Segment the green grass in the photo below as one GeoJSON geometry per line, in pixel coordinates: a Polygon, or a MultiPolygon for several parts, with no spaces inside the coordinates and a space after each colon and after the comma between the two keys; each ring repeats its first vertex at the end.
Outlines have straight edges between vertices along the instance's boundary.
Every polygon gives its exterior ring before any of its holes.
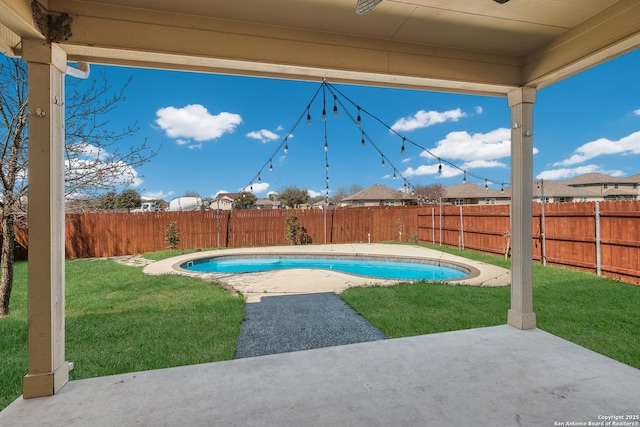
{"type": "MultiPolygon", "coordinates": [[[[534,308],[537,319],[537,326],[541,329],[619,361],[640,369],[640,317],[637,312],[640,305],[640,287],[596,276],[592,274],[534,263],[533,268],[534,308]]],[[[424,283],[404,284],[391,287],[352,288],[342,293],[342,298],[389,337],[400,337],[504,324],[510,303],[510,288],[485,288],[424,283]]],[[[500,256],[435,246],[431,248],[508,268],[511,262],[500,256]]]]}
{"type": "MultiPolygon", "coordinates": [[[[229,359],[233,358],[244,311],[244,300],[231,295],[215,284],[180,276],[146,276],[140,268],[120,265],[110,260],[75,260],[66,262],[66,358],[76,364],[70,379],[75,379],[229,359]]],[[[634,286],[576,271],[534,264],[534,305],[538,327],[546,331],[640,369],[640,317],[637,313],[640,302],[640,286],[634,286]]],[[[505,324],[510,301],[510,288],[485,288],[418,283],[388,287],[352,288],[342,294],[342,298],[391,338],[505,324]]],[[[22,378],[27,372],[26,262],[18,262],[16,268],[11,314],[0,322],[0,410],[21,394],[22,378]]],[[[504,257],[440,247],[433,248],[508,268],[510,261],[504,257]]],[[[162,251],[144,256],[156,260],[178,255],[183,251],[162,251]]]]}
{"type": "MultiPolygon", "coordinates": [[[[110,260],[75,260],[66,262],[66,359],[74,362],[75,366],[69,377],[75,379],[233,359],[244,312],[244,300],[230,294],[215,284],[177,275],[151,276],[143,274],[141,268],[123,266],[110,260]]],[[[0,410],[21,394],[22,378],[27,372],[26,262],[16,263],[15,279],[10,315],[0,321],[0,410]]]]}

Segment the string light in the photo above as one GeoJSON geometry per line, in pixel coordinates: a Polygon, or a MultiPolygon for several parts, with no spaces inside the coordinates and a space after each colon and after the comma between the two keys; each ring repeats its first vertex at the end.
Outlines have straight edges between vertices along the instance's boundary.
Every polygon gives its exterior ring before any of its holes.
{"type": "MultiPolygon", "coordinates": [[[[329,194],[329,179],[328,174],[329,166],[327,154],[328,148],[326,113],[326,89],[333,95],[333,109],[334,117],[338,117],[338,107],[360,128],[362,124],[362,114],[365,113],[385,127],[392,133],[401,138],[401,155],[406,155],[406,143],[411,144],[423,150],[424,154],[429,155],[438,161],[438,174],[442,174],[443,163],[449,165],[452,169],[456,169],[463,173],[462,183],[467,184],[467,175],[476,179],[485,181],[485,190],[489,188],[489,182],[500,186],[503,193],[505,182],[495,181],[463,169],[455,164],[436,155],[426,148],[407,138],[385,123],[380,119],[352,101],[332,85],[328,83],[323,79],[322,83],[295,123],[276,150],[253,178],[250,184],[251,191],[253,191],[253,182],[262,183],[261,176],[268,164],[269,172],[273,172],[273,159],[280,149],[284,149],[284,155],[288,154],[288,136],[291,136],[306,114],[307,124],[312,125],[310,110],[320,91],[323,90],[323,101],[322,118],[324,122],[325,136],[324,146],[325,154],[326,185],[327,195],[329,194]],[[357,115],[354,121],[354,116],[342,101],[344,99],[357,109],[357,115]]],[[[364,149],[368,145],[365,137],[372,146],[381,156],[381,166],[385,168],[387,161],[393,169],[392,179],[402,178],[404,187],[413,190],[413,186],[409,183],[390,160],[368,135],[365,135],[365,130],[361,129],[361,145],[364,149]]],[[[518,128],[520,124],[514,124],[514,128],[518,128]]]]}

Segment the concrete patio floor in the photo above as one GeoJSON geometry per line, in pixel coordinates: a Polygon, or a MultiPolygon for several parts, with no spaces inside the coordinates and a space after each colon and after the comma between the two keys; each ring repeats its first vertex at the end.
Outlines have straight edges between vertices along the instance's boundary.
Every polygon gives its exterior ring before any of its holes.
{"type": "Polygon", "coordinates": [[[18,399],[0,413],[0,425],[7,426],[302,426],[532,426],[584,425],[601,422],[605,425],[639,425],[640,420],[632,419],[640,413],[640,371],[537,329],[523,331],[504,325],[493,327],[363,343],[159,370],[125,374],[70,382],[55,396],[28,400],[18,399]],[[629,424],[605,424],[613,420],[629,424]]]}

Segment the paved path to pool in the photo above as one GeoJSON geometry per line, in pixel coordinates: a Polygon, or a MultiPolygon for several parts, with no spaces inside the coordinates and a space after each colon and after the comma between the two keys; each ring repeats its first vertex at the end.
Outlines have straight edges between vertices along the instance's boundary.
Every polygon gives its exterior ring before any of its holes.
{"type": "Polygon", "coordinates": [[[256,302],[265,296],[332,292],[339,293],[350,287],[373,285],[388,285],[399,282],[395,280],[388,280],[357,276],[338,272],[318,269],[298,269],[251,273],[197,273],[179,269],[179,265],[191,259],[215,257],[219,255],[254,254],[283,254],[356,255],[361,256],[366,255],[387,256],[391,259],[406,258],[428,258],[444,264],[449,263],[463,264],[471,268],[474,274],[465,279],[450,282],[456,284],[493,287],[510,285],[510,270],[415,245],[379,244],[332,244],[330,245],[311,245],[241,248],[206,251],[184,255],[152,263],[144,268],[145,273],[154,275],[165,274],[182,274],[222,283],[223,285],[240,293],[250,302],[256,302]]]}
{"type": "Polygon", "coordinates": [[[262,297],[261,301],[246,304],[244,318],[241,328],[235,355],[236,359],[351,344],[386,339],[385,335],[367,320],[354,310],[336,294],[332,292],[321,293],[288,295],[262,297]]]}

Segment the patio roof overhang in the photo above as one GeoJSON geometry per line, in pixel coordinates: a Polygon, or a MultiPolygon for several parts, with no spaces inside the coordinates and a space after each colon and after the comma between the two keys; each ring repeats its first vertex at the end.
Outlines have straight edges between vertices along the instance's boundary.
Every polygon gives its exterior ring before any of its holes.
{"type": "MultiPolygon", "coordinates": [[[[246,0],[241,2],[190,0],[179,1],[117,0],[40,0],[41,9],[54,18],[66,13],[70,19],[70,34],[57,34],[50,29],[49,39],[55,38],[69,60],[123,65],[312,80],[324,77],[330,81],[505,96],[513,88],[526,86],[539,89],[640,46],[640,3],[630,0],[581,0],[521,2],[515,0],[502,4],[489,0],[470,2],[463,0],[384,0],[368,15],[355,14],[355,0],[246,0]]],[[[34,22],[31,0],[0,0],[0,45],[5,52],[21,56],[21,38],[44,39],[43,33],[34,22]]]]}
{"type": "Polygon", "coordinates": [[[25,379],[24,396],[33,397],[54,394],[68,379],[68,367],[64,359],[64,161],[61,153],[64,142],[63,114],[64,76],[69,61],[306,80],[328,79],[333,82],[499,96],[507,98],[511,110],[512,230],[512,295],[508,323],[521,329],[535,328],[532,298],[531,229],[533,113],[537,90],[634,49],[640,46],[640,2],[633,0],[539,0],[535,2],[512,0],[502,5],[492,0],[383,0],[369,15],[355,14],[356,0],[178,0],[0,0],[0,52],[10,56],[22,56],[29,64],[29,105],[41,107],[40,114],[29,115],[30,143],[43,149],[30,151],[30,195],[39,201],[38,209],[29,212],[30,229],[29,296],[29,374],[25,379]]]}

